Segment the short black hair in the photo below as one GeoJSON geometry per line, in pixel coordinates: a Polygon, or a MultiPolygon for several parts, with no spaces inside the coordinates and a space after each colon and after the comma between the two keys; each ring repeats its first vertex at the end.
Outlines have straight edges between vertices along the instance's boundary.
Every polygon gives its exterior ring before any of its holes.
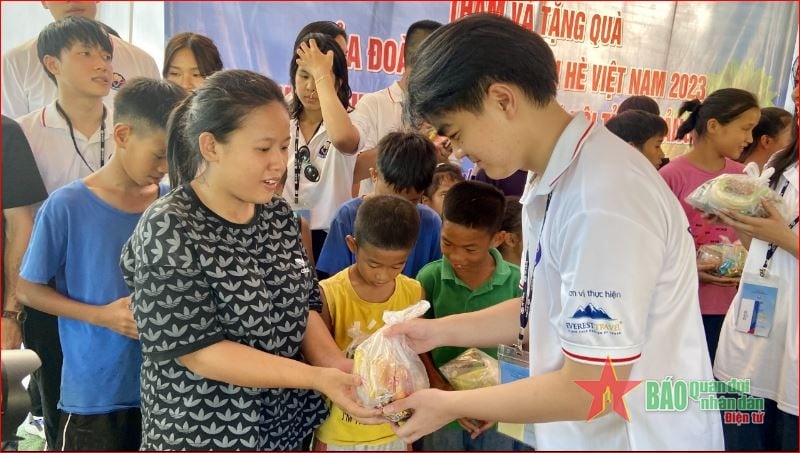
{"type": "Polygon", "coordinates": [[[658,103],[653,99],[644,95],[635,95],[624,100],[619,106],[617,110],[617,114],[632,110],[640,110],[651,113],[655,115],[660,115],[660,109],[658,103]]]}
{"type": "Polygon", "coordinates": [[[501,230],[522,236],[522,221],[521,216],[522,206],[520,202],[520,197],[514,196],[506,196],[506,204],[501,226],[501,230]]]}
{"type": "Polygon", "coordinates": [[[420,193],[430,186],[437,163],[437,152],[432,142],[417,132],[391,132],[382,138],[377,145],[377,171],[386,183],[391,186],[397,191],[412,189],[420,193]]]}
{"type": "Polygon", "coordinates": [[[505,195],[497,188],[489,184],[478,181],[464,181],[451,186],[444,200],[442,214],[443,220],[469,228],[482,230],[492,235],[501,230],[502,223],[506,205],[505,195]]]}
{"type": "Polygon", "coordinates": [[[675,138],[679,140],[689,133],[694,130],[699,138],[706,134],[708,120],[715,119],[722,125],[732,122],[740,115],[751,109],[759,109],[758,101],[753,94],[745,90],[734,88],[725,88],[714,91],[702,101],[698,99],[683,102],[678,113],[679,117],[687,112],[691,113],[679,127],[675,138]]]}
{"type": "Polygon", "coordinates": [[[641,148],[647,140],[657,136],[666,136],[668,132],[668,127],[666,121],[659,116],[642,110],[629,110],[618,114],[607,121],[606,128],[626,142],[630,142],[637,148],[641,148]]]}
{"type": "Polygon", "coordinates": [[[432,20],[421,20],[411,24],[407,30],[405,35],[404,54],[404,63],[406,67],[413,67],[415,62],[417,53],[420,45],[426,37],[442,26],[442,23],[432,20]]]}
{"type": "Polygon", "coordinates": [[[451,163],[439,163],[434,170],[432,181],[428,188],[424,191],[424,195],[429,198],[432,198],[435,193],[444,182],[449,181],[458,182],[465,181],[461,168],[451,163]]]}
{"type": "Polygon", "coordinates": [[[426,38],[424,44],[419,50],[413,70],[409,76],[405,109],[406,124],[416,124],[421,120],[428,120],[440,114],[462,110],[476,113],[481,112],[488,87],[493,83],[500,82],[515,84],[538,106],[545,106],[555,99],[558,79],[554,55],[549,45],[538,35],[501,16],[487,13],[480,13],[467,16],[439,28],[426,38]]]}
{"type": "Polygon", "coordinates": [[[70,49],[78,42],[90,47],[98,46],[113,56],[113,46],[109,35],[101,24],[97,21],[80,16],[67,16],[46,26],[39,34],[37,40],[37,54],[46,74],[53,82],[57,84],[55,77],[47,68],[44,63],[44,57],[48,55],[60,59],[62,51],[70,49]]]}
{"type": "Polygon", "coordinates": [[[146,78],[135,78],[126,82],[114,98],[114,110],[113,115],[114,123],[127,123],[141,126],[146,129],[165,130],[170,113],[187,95],[186,91],[179,86],[169,81],[146,78]]]}
{"type": "Polygon", "coordinates": [[[401,197],[393,195],[372,195],[364,199],[363,203],[359,206],[354,223],[354,234],[356,242],[359,246],[367,244],[380,249],[391,250],[409,250],[414,247],[419,231],[420,222],[417,207],[409,201],[401,197]]]}

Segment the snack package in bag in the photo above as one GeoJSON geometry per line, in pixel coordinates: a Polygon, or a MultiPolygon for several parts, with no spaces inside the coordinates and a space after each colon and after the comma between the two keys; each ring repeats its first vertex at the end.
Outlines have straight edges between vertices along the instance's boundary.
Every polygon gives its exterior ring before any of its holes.
{"type": "Polygon", "coordinates": [[[757,164],[751,162],[746,165],[743,175],[727,174],[720,175],[706,182],[693,191],[685,200],[688,204],[701,211],[711,214],[715,214],[725,210],[737,211],[745,215],[757,217],[767,217],[768,213],[762,204],[762,200],[769,200],[774,204],[783,217],[787,217],[787,208],[781,196],[774,190],[769,187],[769,179],[775,170],[771,167],[760,172],[757,164]]]}
{"type": "Polygon", "coordinates": [[[707,264],[714,265],[715,269],[709,273],[724,277],[737,277],[741,276],[747,256],[747,249],[739,243],[731,243],[727,237],[721,236],[722,243],[716,244],[706,244],[700,247],[697,252],[698,264],[707,264]]]}
{"type": "MultiPolygon", "coordinates": [[[[361,384],[356,390],[360,400],[367,407],[380,408],[393,401],[405,398],[415,391],[429,387],[429,382],[424,365],[418,355],[411,349],[403,335],[384,337],[384,330],[389,326],[424,315],[431,305],[428,301],[423,300],[401,311],[387,311],[383,313],[384,326],[375,332],[357,347],[354,354],[353,372],[361,378],[361,384]]],[[[411,415],[407,410],[400,413],[385,415],[388,420],[395,422],[407,419],[411,415]]]]}
{"type": "Polygon", "coordinates": [[[439,368],[443,375],[453,387],[456,390],[469,390],[497,385],[499,382],[499,368],[498,361],[478,348],[470,348],[465,351],[455,358],[443,365],[439,368]]]}

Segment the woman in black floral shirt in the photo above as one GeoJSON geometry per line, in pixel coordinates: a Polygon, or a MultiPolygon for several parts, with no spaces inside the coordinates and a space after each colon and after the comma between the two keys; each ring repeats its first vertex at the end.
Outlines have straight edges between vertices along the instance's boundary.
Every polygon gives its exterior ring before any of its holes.
{"type": "Polygon", "coordinates": [[[173,113],[169,127],[168,150],[173,191],[146,210],[120,258],[126,279],[133,292],[132,305],[144,353],[142,380],[143,450],[292,450],[322,421],[327,411],[321,392],[359,418],[375,416],[377,412],[357,405],[352,392],[355,378],[341,370],[349,370],[349,364],[334,343],[316,310],[320,308],[318,286],[301,243],[297,220],[284,200],[274,196],[275,188],[286,168],[289,133],[288,112],[278,85],[255,72],[234,70],[215,73],[173,113]]]}

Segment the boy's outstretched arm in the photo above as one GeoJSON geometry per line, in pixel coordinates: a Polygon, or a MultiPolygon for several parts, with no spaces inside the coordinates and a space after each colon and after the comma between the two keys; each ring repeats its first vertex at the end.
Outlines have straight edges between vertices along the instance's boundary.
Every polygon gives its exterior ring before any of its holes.
{"type": "Polygon", "coordinates": [[[515,298],[482,310],[434,319],[414,319],[388,328],[385,335],[406,335],[410,345],[418,353],[427,352],[434,348],[443,346],[478,347],[495,347],[499,344],[513,344],[517,339],[519,324],[520,298],[515,298]]]}
{"type": "MultiPolygon", "coordinates": [[[[448,392],[432,389],[417,392],[384,408],[386,414],[413,408],[414,414],[405,423],[394,427],[398,436],[407,442],[411,442],[439,428],[454,419],[463,418],[519,423],[587,420],[596,401],[593,395],[578,385],[575,381],[600,381],[604,367],[581,363],[565,357],[563,367],[556,371],[501,385],[474,390],[448,392]]],[[[617,381],[626,381],[630,373],[632,365],[614,366],[617,381]]],[[[596,416],[604,416],[612,411],[613,403],[600,401],[602,409],[596,416]]],[[[615,393],[612,389],[613,398],[622,397],[622,390],[615,393]]]]}

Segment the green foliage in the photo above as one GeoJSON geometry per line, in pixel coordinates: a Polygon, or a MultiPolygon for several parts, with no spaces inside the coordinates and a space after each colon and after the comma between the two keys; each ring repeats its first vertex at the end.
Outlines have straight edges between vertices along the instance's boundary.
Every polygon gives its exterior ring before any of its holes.
{"type": "Polygon", "coordinates": [[[751,60],[746,61],[741,64],[735,60],[731,60],[723,69],[720,73],[708,73],[707,94],[723,88],[737,88],[746,90],[756,95],[761,107],[769,107],[774,105],[773,100],[779,93],[770,89],[773,84],[773,77],[766,73],[763,68],[755,67],[751,60]]]}

